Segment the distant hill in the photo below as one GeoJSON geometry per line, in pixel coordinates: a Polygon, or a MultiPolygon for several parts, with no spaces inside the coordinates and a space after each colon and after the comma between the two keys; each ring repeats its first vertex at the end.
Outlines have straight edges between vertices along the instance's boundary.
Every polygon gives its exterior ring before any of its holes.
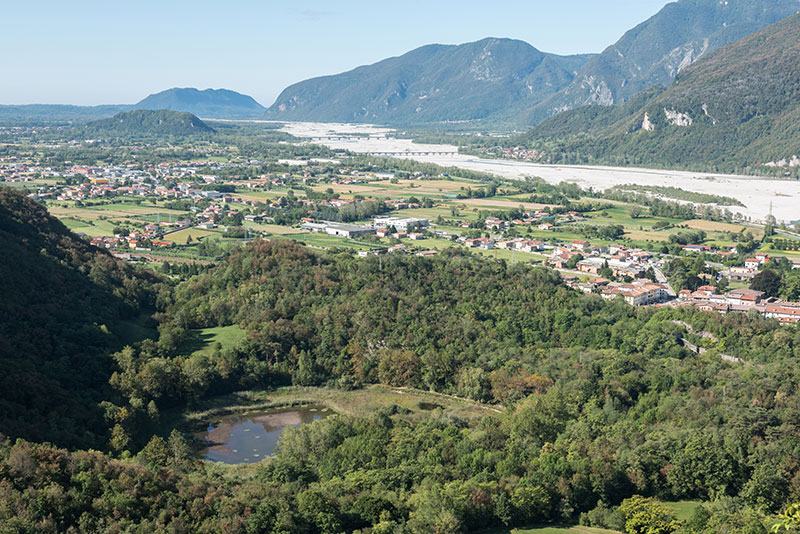
{"type": "Polygon", "coordinates": [[[624,102],[643,89],[655,85],[669,85],[677,74],[697,60],[722,47],[747,36],[758,30],[794,14],[800,10],[800,0],[680,0],[669,4],[651,18],[627,32],[619,41],[588,61],[570,84],[537,105],[527,113],[526,124],[535,124],[559,112],[590,104],[610,105],[624,102]]]}
{"type": "Polygon", "coordinates": [[[182,136],[198,134],[214,133],[214,130],[196,116],[190,113],[166,110],[135,110],[117,114],[113,117],[88,123],[85,128],[88,133],[100,135],[118,135],[122,136],[135,135],[167,135],[182,136]]]}
{"type": "Polygon", "coordinates": [[[87,106],[40,104],[22,105],[0,105],[0,123],[7,124],[54,123],[83,123],[110,117],[118,113],[141,109],[148,110],[166,110],[187,112],[199,116],[209,118],[229,118],[233,119],[252,118],[261,118],[266,109],[249,96],[225,89],[215,89],[200,90],[192,88],[175,88],[150,95],[134,105],[109,105],[87,106]]]}
{"type": "Polygon", "coordinates": [[[729,171],[764,171],[764,164],[784,162],[791,171],[789,164],[800,152],[800,13],[721,49],[682,71],[673,85],[667,89],[651,89],[619,107],[591,106],[556,115],[513,143],[551,147],[548,154],[549,161],[623,163],[674,166],[729,171]]]}
{"type": "Polygon", "coordinates": [[[193,88],[173,88],[154,94],[150,95],[133,106],[134,109],[182,111],[206,118],[260,118],[267,109],[251,97],[226,89],[212,89],[200,90],[193,88]]]}
{"type": "Polygon", "coordinates": [[[137,318],[141,306],[153,306],[157,281],[155,276],[137,271],[73,234],[44,208],[16,190],[0,187],[0,276],[3,291],[0,308],[0,433],[10,436],[87,447],[104,446],[106,423],[99,405],[114,366],[107,352],[119,344],[119,337],[123,332],[123,320],[137,318]]]}
{"type": "Polygon", "coordinates": [[[295,84],[284,90],[265,115],[268,119],[353,122],[418,123],[482,119],[521,103],[532,106],[571,82],[577,72],[591,56],[585,55],[564,57],[540,52],[528,44],[517,40],[489,38],[476,42],[456,46],[446,45],[431,45],[422,47],[403,55],[341,74],[316,78],[295,84]]]}

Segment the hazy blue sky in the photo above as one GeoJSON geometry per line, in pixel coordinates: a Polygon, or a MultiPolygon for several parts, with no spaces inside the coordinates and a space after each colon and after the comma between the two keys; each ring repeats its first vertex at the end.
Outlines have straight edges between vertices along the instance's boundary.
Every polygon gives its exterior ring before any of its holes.
{"type": "Polygon", "coordinates": [[[657,12],[668,0],[492,0],[413,0],[386,2],[379,0],[256,0],[149,0],[9,0],[3,3],[0,36],[0,104],[47,103],[93,104],[134,103],[149,94],[172,87],[227,88],[249,94],[268,107],[287,85],[310,77],[339,72],[401,54],[422,45],[436,42],[450,44],[468,42],[491,36],[521,39],[544,51],[564,54],[601,51],[632,27],[657,12]]]}

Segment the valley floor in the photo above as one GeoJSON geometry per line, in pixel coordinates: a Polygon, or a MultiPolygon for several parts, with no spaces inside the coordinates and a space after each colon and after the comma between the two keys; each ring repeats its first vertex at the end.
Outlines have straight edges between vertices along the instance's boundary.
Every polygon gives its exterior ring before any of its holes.
{"type": "Polygon", "coordinates": [[[447,153],[458,151],[456,146],[417,144],[410,140],[388,137],[394,130],[367,125],[322,124],[314,123],[287,123],[283,129],[291,134],[337,150],[343,149],[358,153],[389,153],[426,163],[496,174],[505,178],[518,179],[528,176],[537,176],[550,183],[573,182],[584,188],[605,189],[618,185],[632,184],[656,186],[670,186],[693,192],[731,196],[742,202],[746,207],[732,207],[730,211],[739,212],[755,221],[762,221],[771,213],[780,221],[791,223],[800,219],[797,203],[800,198],[800,182],[746,176],[635,168],[556,165],[546,165],[514,160],[488,159],[468,155],[447,153]]]}

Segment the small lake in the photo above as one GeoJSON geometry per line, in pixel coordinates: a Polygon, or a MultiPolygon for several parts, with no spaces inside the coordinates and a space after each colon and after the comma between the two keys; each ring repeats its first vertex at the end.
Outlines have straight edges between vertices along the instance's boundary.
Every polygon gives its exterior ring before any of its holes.
{"type": "Polygon", "coordinates": [[[319,420],[334,414],[332,410],[324,406],[303,406],[268,410],[261,412],[226,416],[208,426],[206,431],[195,434],[196,438],[207,446],[198,453],[203,459],[230,464],[239,464],[256,463],[273,454],[279,439],[286,427],[298,427],[303,424],[319,420]]]}

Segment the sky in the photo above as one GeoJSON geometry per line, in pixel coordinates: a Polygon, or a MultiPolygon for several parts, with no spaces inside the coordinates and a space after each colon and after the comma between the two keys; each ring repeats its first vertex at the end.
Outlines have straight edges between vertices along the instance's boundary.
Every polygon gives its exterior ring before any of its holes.
{"type": "Polygon", "coordinates": [[[70,0],[6,0],[3,7],[0,40],[0,104],[134,104],[149,94],[173,87],[224,88],[246,93],[268,107],[282,90],[293,83],[317,76],[337,73],[394,56],[430,43],[457,44],[489,37],[505,37],[524,40],[542,51],[563,54],[599,52],[620,38],[624,32],[658,12],[668,0],[424,0],[387,1],[377,0],[216,0],[70,0]]]}

